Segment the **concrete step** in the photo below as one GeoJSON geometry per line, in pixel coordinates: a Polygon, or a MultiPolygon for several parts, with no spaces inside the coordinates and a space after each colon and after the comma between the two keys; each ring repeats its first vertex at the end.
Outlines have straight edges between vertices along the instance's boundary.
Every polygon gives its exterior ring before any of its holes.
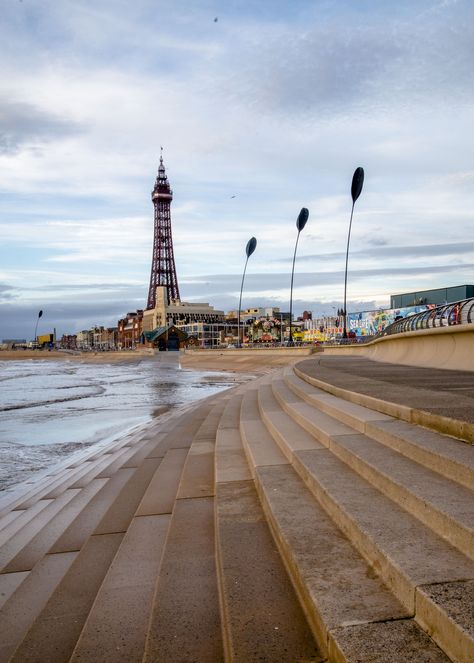
{"type": "Polygon", "coordinates": [[[474,560],[474,495],[472,491],[420,465],[381,445],[364,435],[355,435],[334,436],[331,441],[331,451],[378,489],[470,558],[474,560]]]}
{"type": "Polygon", "coordinates": [[[260,466],[275,465],[287,465],[289,461],[278,447],[262,422],[258,407],[257,390],[253,388],[249,388],[243,395],[240,419],[240,430],[243,446],[245,451],[252,476],[255,477],[256,468],[260,466]]]}
{"type": "Polygon", "coordinates": [[[345,424],[354,430],[361,433],[365,433],[368,423],[378,421],[390,421],[393,419],[389,416],[372,410],[366,407],[341,399],[311,385],[296,375],[292,369],[285,369],[283,373],[286,385],[297,395],[306,402],[336,419],[340,422],[345,424]]]}
{"type": "Polygon", "coordinates": [[[324,449],[326,447],[316,440],[314,436],[309,433],[292,419],[282,408],[274,396],[272,388],[270,384],[266,384],[259,387],[258,392],[258,405],[261,418],[270,433],[290,462],[292,462],[295,451],[304,450],[324,449]]]}
{"type": "Polygon", "coordinates": [[[409,613],[393,595],[367,563],[359,554],[314,498],[285,458],[278,450],[262,421],[258,419],[257,392],[249,389],[243,397],[241,416],[241,429],[243,442],[263,507],[281,553],[322,652],[327,653],[329,632],[345,627],[349,623],[378,622],[409,617],[409,613]],[[253,451],[255,444],[246,439],[250,433],[261,443],[259,456],[253,451]],[[275,460],[277,450],[283,460],[276,465],[275,460]],[[246,425],[249,421],[252,425],[251,430],[246,425]]]}
{"type": "Polygon", "coordinates": [[[436,472],[470,489],[474,489],[474,449],[463,441],[438,433],[434,431],[399,420],[393,420],[388,422],[370,422],[366,428],[366,435],[395,450],[436,472]]]}
{"type": "MultiPolygon", "coordinates": [[[[318,409],[321,403],[318,395],[311,398],[315,413],[311,414],[308,400],[302,401],[292,388],[293,395],[288,393],[288,385],[296,383],[288,377],[285,390],[277,380],[273,384],[273,390],[280,403],[291,416],[330,448],[332,452],[353,469],[439,535],[446,538],[465,555],[474,558],[474,514],[472,508],[473,492],[376,441],[347,427],[343,432],[337,432],[334,428],[341,424],[336,420],[338,401],[345,412],[350,405],[351,411],[350,416],[358,418],[360,424],[384,425],[391,420],[388,416],[385,420],[370,420],[367,413],[356,412],[354,408],[367,409],[331,396],[332,420],[318,420],[318,409]]],[[[306,385],[306,396],[313,387],[306,385]]]]}
{"type": "Polygon", "coordinates": [[[155,585],[170,519],[169,514],[155,516],[138,516],[133,519],[112,562],[93,604],[70,660],[73,663],[97,661],[115,663],[140,663],[143,657],[155,585]]]}
{"type": "Polygon", "coordinates": [[[6,663],[19,645],[34,622],[46,605],[51,596],[76,558],[78,553],[73,552],[45,556],[34,568],[31,572],[3,574],[0,577],[0,585],[2,594],[5,588],[4,580],[9,581],[10,589],[14,581],[17,586],[8,598],[0,611],[0,620],[2,636],[0,640],[0,663],[6,663]]]}
{"type": "MultiPolygon", "coordinates": [[[[68,490],[55,500],[44,500],[48,504],[18,531],[1,546],[0,551],[0,572],[4,570],[11,561],[50,521],[53,518],[81,491],[78,490],[68,490]]],[[[37,505],[31,508],[34,512],[37,505]]]]}
{"type": "Polygon", "coordinates": [[[419,661],[433,660],[445,662],[449,660],[418,625],[411,619],[409,614],[382,582],[372,567],[367,564],[316,501],[290,466],[257,467],[256,474],[257,489],[275,537],[321,648],[325,650],[330,661],[371,660],[361,655],[360,630],[362,625],[366,627],[363,650],[367,653],[382,648],[385,657],[373,658],[378,661],[396,660],[419,661]],[[390,626],[395,622],[401,625],[395,636],[390,626]],[[399,658],[399,651],[404,651],[404,658],[399,658]],[[433,657],[427,660],[427,651],[433,657]]]}
{"type": "Polygon", "coordinates": [[[219,423],[216,448],[216,502],[215,517],[218,576],[225,654],[226,661],[249,663],[261,661],[321,661],[322,657],[316,646],[302,609],[295,594],[264,517],[246,461],[239,433],[239,419],[242,395],[237,393],[228,402],[219,423]]]}
{"type": "MultiPolygon", "coordinates": [[[[278,429],[278,404],[264,386],[259,388],[259,400],[262,417],[275,438],[293,464],[299,474],[330,516],[377,571],[398,598],[415,617],[416,621],[432,636],[442,649],[455,659],[466,663],[474,658],[474,632],[472,628],[471,599],[469,592],[463,595],[460,589],[471,588],[471,582],[474,577],[474,565],[471,560],[403,509],[370,484],[331,453],[334,445],[346,440],[346,436],[328,436],[330,450],[294,450],[295,441],[302,433],[295,421],[291,431],[291,422],[278,429]],[[453,585],[456,590],[456,611],[440,589],[444,586],[447,593],[453,585]],[[424,589],[428,587],[438,587],[435,599],[426,600],[424,589]]],[[[294,405],[294,392],[285,394],[294,405]]],[[[463,487],[454,485],[453,490],[467,492],[463,487]]],[[[375,422],[374,426],[391,426],[383,422],[375,422]]],[[[439,437],[433,431],[424,431],[430,436],[439,437]]],[[[436,475],[444,484],[452,482],[436,475]]],[[[407,424],[410,434],[415,426],[407,424]]],[[[469,448],[464,443],[460,443],[463,450],[469,448]]],[[[347,437],[365,438],[359,434],[347,437]]]]}
{"type": "Polygon", "coordinates": [[[243,396],[241,392],[233,396],[227,403],[219,423],[216,435],[215,458],[215,477],[216,483],[235,481],[245,481],[251,479],[251,475],[242,445],[239,428],[239,422],[241,405],[243,396]]]}
{"type": "Polygon", "coordinates": [[[41,660],[50,663],[63,663],[70,658],[99,589],[122,540],[123,532],[103,535],[90,537],[84,547],[78,554],[53,592],[31,627],[17,647],[14,654],[8,659],[12,663],[36,663],[41,660]]]}
{"type": "Polygon", "coordinates": [[[286,413],[315,439],[323,445],[329,447],[332,435],[349,435],[354,433],[353,429],[329,415],[321,411],[304,401],[292,391],[289,388],[283,380],[279,379],[275,379],[271,385],[273,395],[284,412],[286,413]]]}
{"type": "Polygon", "coordinates": [[[289,387],[304,400],[329,413],[340,421],[346,421],[348,425],[419,463],[471,489],[474,489],[474,455],[472,447],[461,440],[373,411],[368,408],[325,393],[304,380],[300,371],[295,375],[285,371],[285,378],[289,387]]]}
{"type": "Polygon", "coordinates": [[[57,513],[49,519],[40,530],[17,554],[3,569],[3,573],[14,573],[31,570],[49,550],[72,522],[83,510],[87,508],[90,502],[104,486],[108,481],[105,479],[95,479],[87,487],[81,490],[57,513]]]}
{"type": "Polygon", "coordinates": [[[172,663],[180,661],[198,661],[202,663],[218,663],[223,660],[223,652],[215,558],[214,527],[214,499],[210,497],[177,500],[174,507],[155,594],[143,659],[144,663],[160,660],[172,663]]]}
{"type": "Polygon", "coordinates": [[[56,497],[63,490],[73,487],[74,477],[81,478],[90,469],[94,468],[97,462],[104,462],[106,467],[112,460],[111,455],[118,459],[120,453],[130,451],[130,447],[138,442],[138,432],[133,435],[129,434],[122,439],[112,441],[105,445],[95,445],[74,455],[70,458],[63,461],[50,469],[37,473],[11,491],[5,491],[0,500],[0,523],[7,514],[14,510],[26,508],[40,499],[45,499],[49,498],[48,492],[58,490],[52,497],[56,497]]]}
{"type": "Polygon", "coordinates": [[[223,660],[223,651],[216,570],[214,524],[213,518],[215,486],[214,475],[214,451],[217,428],[227,399],[218,397],[210,402],[210,408],[194,434],[189,449],[170,449],[169,453],[186,451],[186,456],[182,460],[182,472],[172,510],[172,514],[153,601],[143,661],[163,660],[172,663],[182,661],[218,662],[223,660]]]}
{"type": "MultiPolygon", "coordinates": [[[[474,580],[474,563],[442,538],[437,536],[429,529],[370,485],[327,450],[319,451],[300,451],[295,453],[294,467],[329,515],[382,578],[387,585],[428,633],[432,635],[434,622],[431,612],[419,599],[419,590],[430,585],[449,588],[451,584],[460,580],[474,580]]],[[[456,643],[463,642],[463,649],[474,655],[474,639],[462,623],[452,614],[441,593],[436,605],[438,631],[436,640],[443,650],[449,654],[454,632],[456,643]]],[[[461,614],[468,614],[471,598],[467,595],[458,599],[458,604],[462,609],[461,614]]],[[[457,658],[467,663],[471,658],[457,658]]]]}
{"type": "MultiPolygon", "coordinates": [[[[465,412],[470,404],[463,396],[462,391],[457,394],[450,389],[443,391],[439,391],[440,383],[447,375],[447,370],[435,371],[436,376],[425,372],[423,386],[420,385],[420,377],[407,383],[389,379],[387,385],[382,374],[388,367],[388,374],[393,374],[396,378],[399,367],[392,364],[386,365],[363,358],[363,364],[370,364],[375,368],[375,379],[368,377],[365,371],[354,373],[354,364],[360,360],[353,357],[343,358],[349,361],[349,371],[345,372],[337,361],[331,368],[326,364],[322,365],[317,360],[309,365],[302,361],[294,367],[295,374],[310,384],[347,401],[359,404],[378,412],[454,437],[474,445],[474,428],[472,422],[466,421],[465,412]],[[430,389],[430,383],[434,379],[437,390],[430,389]],[[430,407],[434,402],[438,403],[436,407],[430,407]]],[[[456,379],[462,383],[459,372],[456,372],[456,379]]],[[[401,367],[405,373],[405,367],[401,367]]]]}
{"type": "Polygon", "coordinates": [[[243,663],[257,663],[261,661],[276,661],[283,663],[292,663],[296,661],[323,661],[324,657],[318,649],[302,608],[299,603],[264,517],[253,482],[248,480],[219,483],[217,487],[216,506],[216,524],[219,585],[222,609],[224,639],[226,654],[225,660],[243,663]]]}
{"type": "MultiPolygon", "coordinates": [[[[135,475],[126,485],[99,526],[95,529],[96,534],[126,526],[123,540],[98,592],[74,650],[71,661],[141,661],[144,655],[152,602],[163,550],[178,487],[188,454],[189,441],[184,441],[185,448],[176,445],[182,444],[179,433],[174,427],[165,435],[144,437],[142,446],[125,465],[140,463],[135,475]],[[125,518],[120,521],[116,503],[123,503],[126,498],[128,506],[136,510],[134,516],[128,526],[125,518]],[[152,476],[147,478],[152,462],[154,469],[152,476]],[[145,491],[139,489],[140,483],[146,487],[145,491]],[[141,482],[139,474],[144,475],[145,480],[141,482]]],[[[197,436],[214,412],[205,408],[206,418],[186,427],[197,436]]]]}

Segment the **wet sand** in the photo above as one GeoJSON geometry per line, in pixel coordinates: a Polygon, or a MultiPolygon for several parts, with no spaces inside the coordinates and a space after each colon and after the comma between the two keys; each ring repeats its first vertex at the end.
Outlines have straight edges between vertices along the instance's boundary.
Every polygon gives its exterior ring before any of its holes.
{"type": "Polygon", "coordinates": [[[179,358],[182,368],[201,370],[240,372],[251,374],[261,374],[273,369],[291,364],[306,358],[312,353],[308,350],[301,350],[296,348],[292,350],[285,349],[251,350],[221,350],[187,351],[179,358]]]}
{"type": "Polygon", "coordinates": [[[49,351],[37,350],[16,350],[11,351],[0,351],[0,361],[43,360],[62,360],[92,363],[108,363],[131,362],[141,361],[148,358],[152,358],[155,356],[147,351],[101,352],[65,352],[54,350],[49,351]]]}
{"type": "MultiPolygon", "coordinates": [[[[305,358],[310,355],[312,351],[295,348],[291,350],[274,348],[266,350],[224,350],[193,350],[181,351],[176,357],[183,368],[214,371],[225,371],[254,374],[260,374],[272,369],[290,364],[305,358]]],[[[0,351],[0,361],[43,360],[61,360],[94,364],[130,363],[169,358],[176,353],[164,353],[154,354],[146,350],[107,352],[71,352],[32,350],[18,351],[0,351]]]]}

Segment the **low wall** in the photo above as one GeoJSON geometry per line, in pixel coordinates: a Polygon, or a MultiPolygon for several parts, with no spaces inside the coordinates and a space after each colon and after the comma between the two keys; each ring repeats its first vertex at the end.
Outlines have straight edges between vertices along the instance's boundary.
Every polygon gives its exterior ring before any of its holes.
{"type": "Polygon", "coordinates": [[[365,344],[331,347],[326,347],[324,353],[329,354],[365,356],[372,360],[397,364],[458,370],[474,371],[474,325],[462,325],[442,328],[422,330],[414,332],[407,332],[384,337],[365,344]]]}

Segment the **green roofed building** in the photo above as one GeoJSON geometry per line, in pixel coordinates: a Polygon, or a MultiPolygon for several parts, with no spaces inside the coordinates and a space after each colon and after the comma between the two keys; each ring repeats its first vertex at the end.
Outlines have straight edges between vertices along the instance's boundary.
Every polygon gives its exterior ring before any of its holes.
{"type": "Polygon", "coordinates": [[[150,347],[163,351],[177,351],[181,348],[186,346],[188,341],[188,334],[181,329],[172,325],[159,327],[151,331],[145,331],[142,335],[142,341],[144,345],[150,347]]]}
{"type": "Polygon", "coordinates": [[[462,285],[412,292],[402,294],[392,295],[390,307],[391,309],[430,304],[441,305],[455,302],[470,298],[474,298],[474,285],[462,285]]]}

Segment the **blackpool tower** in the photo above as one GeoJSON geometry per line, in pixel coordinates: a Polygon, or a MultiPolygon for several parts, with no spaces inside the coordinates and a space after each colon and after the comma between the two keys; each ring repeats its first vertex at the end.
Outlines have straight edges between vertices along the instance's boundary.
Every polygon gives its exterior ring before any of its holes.
{"type": "Polygon", "coordinates": [[[156,287],[161,286],[167,286],[168,304],[172,299],[176,300],[180,299],[174,256],[171,225],[171,216],[170,207],[173,196],[166,174],[161,153],[158,173],[152,195],[152,199],[154,207],[154,236],[150,283],[148,296],[147,309],[155,309],[156,299],[156,287]]]}

